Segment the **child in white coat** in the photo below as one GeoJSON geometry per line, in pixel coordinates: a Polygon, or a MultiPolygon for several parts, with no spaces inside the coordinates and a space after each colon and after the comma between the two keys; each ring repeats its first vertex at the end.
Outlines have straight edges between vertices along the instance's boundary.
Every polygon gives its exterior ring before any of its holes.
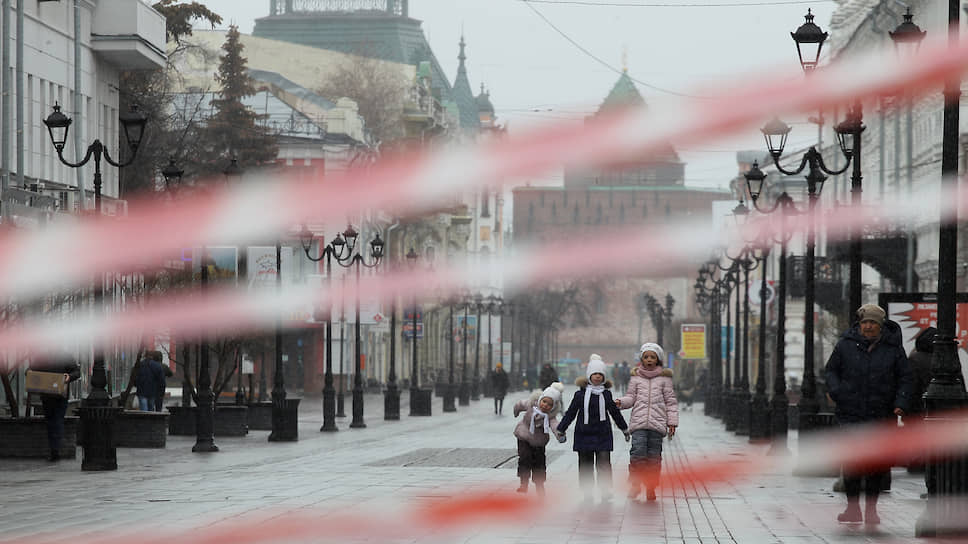
{"type": "Polygon", "coordinates": [[[662,459],[662,441],[665,436],[674,437],[678,423],[678,405],[673,385],[672,370],[662,368],[664,350],[656,343],[644,343],[639,350],[639,363],[632,372],[626,394],[614,401],[620,409],[632,408],[628,425],[632,436],[631,443],[629,473],[629,499],[638,497],[644,482],[648,501],[656,500],[655,490],[658,485],[662,459]]]}

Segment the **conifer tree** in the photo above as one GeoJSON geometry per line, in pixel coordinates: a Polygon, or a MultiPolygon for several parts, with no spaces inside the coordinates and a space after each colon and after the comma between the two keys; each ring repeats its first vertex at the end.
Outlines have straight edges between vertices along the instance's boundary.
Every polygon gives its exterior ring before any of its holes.
{"type": "Polygon", "coordinates": [[[243,168],[271,163],[276,159],[278,148],[274,134],[261,122],[265,116],[256,113],[243,104],[243,99],[256,93],[253,82],[247,73],[247,60],[243,55],[244,46],[239,39],[240,35],[237,27],[233,25],[229,29],[226,40],[222,47],[223,52],[215,79],[221,88],[216,98],[210,102],[215,111],[208,121],[203,141],[208,149],[207,165],[212,172],[219,172],[229,157],[236,157],[243,168]]]}

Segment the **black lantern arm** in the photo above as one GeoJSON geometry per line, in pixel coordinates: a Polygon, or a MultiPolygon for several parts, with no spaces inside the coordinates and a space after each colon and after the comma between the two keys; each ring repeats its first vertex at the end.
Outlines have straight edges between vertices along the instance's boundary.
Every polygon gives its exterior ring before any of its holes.
{"type": "Polygon", "coordinates": [[[63,155],[63,147],[55,147],[59,160],[64,164],[72,168],[77,168],[83,166],[88,163],[93,155],[98,151],[97,147],[104,148],[97,139],[96,141],[89,146],[83,159],[76,163],[73,163],[65,159],[63,155]]]}
{"type": "Polygon", "coordinates": [[[102,145],[103,149],[103,155],[106,161],[113,166],[120,168],[127,166],[133,163],[138,151],[138,147],[132,148],[131,154],[128,159],[122,162],[117,162],[112,159],[108,151],[107,147],[102,145]]]}
{"type": "Polygon", "coordinates": [[[833,176],[839,175],[845,173],[850,168],[853,157],[847,155],[845,165],[840,170],[832,170],[828,168],[823,159],[822,155],[813,148],[807,153],[809,154],[812,150],[816,155],[818,165],[822,171],[828,175],[833,176]]]}
{"type": "Polygon", "coordinates": [[[800,165],[794,170],[786,170],[780,163],[780,155],[775,153],[771,153],[774,164],[778,171],[788,176],[791,176],[799,174],[805,169],[808,163],[809,155],[809,152],[802,157],[800,165]]]}

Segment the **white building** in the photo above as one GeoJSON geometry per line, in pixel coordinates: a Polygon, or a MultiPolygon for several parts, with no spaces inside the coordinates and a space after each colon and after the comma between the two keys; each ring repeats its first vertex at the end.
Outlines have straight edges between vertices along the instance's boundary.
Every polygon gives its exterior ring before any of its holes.
{"type": "MultiPolygon", "coordinates": [[[[165,18],[143,0],[38,0],[18,2],[3,0],[0,12],[3,52],[2,91],[3,101],[0,110],[0,173],[3,188],[25,188],[55,198],[59,209],[73,211],[82,206],[79,188],[87,195],[85,207],[93,207],[93,162],[74,170],[59,161],[43,122],[57,103],[72,121],[63,158],[73,162],[82,160],[89,144],[99,138],[113,158],[119,158],[119,76],[122,71],[161,68],[165,65],[165,18]]],[[[118,169],[102,163],[103,188],[106,213],[112,213],[111,198],[119,195],[118,169]]],[[[29,214],[22,206],[12,205],[11,198],[24,196],[13,191],[4,197],[4,220],[15,220],[17,214],[29,214]]]]}

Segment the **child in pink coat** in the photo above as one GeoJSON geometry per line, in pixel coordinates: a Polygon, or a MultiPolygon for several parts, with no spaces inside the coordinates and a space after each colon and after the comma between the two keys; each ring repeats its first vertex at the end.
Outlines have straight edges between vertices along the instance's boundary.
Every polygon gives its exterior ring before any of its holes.
{"type": "Polygon", "coordinates": [[[632,372],[625,396],[615,400],[616,406],[622,409],[632,409],[629,421],[629,430],[632,434],[629,471],[629,498],[633,499],[638,496],[644,482],[647,492],[647,500],[656,500],[655,489],[658,485],[662,458],[662,441],[664,436],[674,436],[678,423],[678,405],[673,385],[672,370],[662,368],[664,350],[656,343],[645,343],[640,348],[639,363],[632,372]]]}
{"type": "Polygon", "coordinates": [[[554,433],[558,423],[556,416],[561,410],[561,396],[564,386],[559,382],[555,382],[543,391],[533,393],[529,398],[518,401],[513,408],[513,413],[516,418],[523,411],[523,416],[516,426],[513,433],[517,439],[518,449],[518,474],[520,481],[518,492],[527,493],[529,480],[533,480],[538,495],[544,495],[544,483],[546,479],[546,458],[545,447],[554,433]]]}

